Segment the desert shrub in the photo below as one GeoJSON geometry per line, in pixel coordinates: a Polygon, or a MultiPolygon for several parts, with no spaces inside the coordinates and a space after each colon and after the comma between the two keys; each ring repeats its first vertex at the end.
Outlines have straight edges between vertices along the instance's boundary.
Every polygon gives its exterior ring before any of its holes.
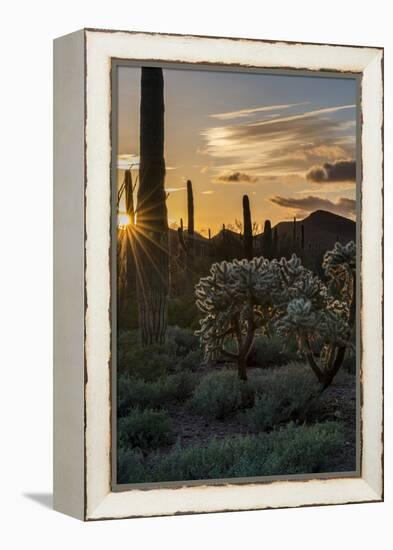
{"type": "Polygon", "coordinates": [[[312,373],[305,364],[292,363],[285,367],[264,371],[250,381],[254,386],[256,393],[254,407],[244,412],[244,417],[251,430],[256,432],[270,429],[281,423],[301,417],[305,414],[318,394],[318,385],[312,373]]]}
{"type": "Polygon", "coordinates": [[[129,410],[127,415],[119,419],[118,424],[118,446],[126,448],[132,447],[146,450],[155,449],[173,442],[173,433],[171,420],[166,410],[141,409],[136,407],[129,410]]]}
{"type": "Polygon", "coordinates": [[[142,379],[123,375],[119,377],[117,389],[117,408],[119,416],[124,416],[130,408],[137,406],[155,408],[159,408],[164,406],[171,401],[183,400],[190,396],[195,386],[196,381],[194,375],[188,371],[183,371],[175,374],[164,376],[155,381],[149,382],[142,379]]]}
{"type": "Polygon", "coordinates": [[[253,436],[237,436],[220,440],[211,440],[206,446],[198,445],[182,449],[179,444],[169,453],[165,455],[153,453],[144,459],[140,453],[121,451],[118,458],[119,481],[125,483],[152,482],[182,480],[192,480],[281,475],[322,473],[328,472],[330,463],[343,444],[343,432],[339,423],[333,422],[298,427],[292,424],[278,430],[253,436]]]}
{"type": "Polygon", "coordinates": [[[187,355],[191,351],[199,349],[199,340],[192,330],[188,328],[183,328],[176,326],[170,326],[167,331],[167,341],[171,342],[176,355],[183,357],[187,355]]]}
{"type": "Polygon", "coordinates": [[[239,380],[235,372],[228,370],[224,370],[210,373],[203,378],[195,389],[192,397],[189,402],[189,406],[192,411],[203,416],[218,419],[223,419],[233,414],[237,411],[252,405],[254,397],[254,393],[251,385],[247,382],[239,380]]]}
{"type": "Polygon", "coordinates": [[[345,357],[343,361],[343,365],[342,368],[348,373],[353,375],[356,374],[356,355],[348,350],[347,349],[345,357]]]}
{"type": "Polygon", "coordinates": [[[263,367],[269,367],[285,365],[291,361],[295,361],[298,357],[295,342],[291,341],[285,343],[285,347],[282,339],[276,335],[270,336],[272,337],[258,336],[255,340],[254,345],[248,359],[248,364],[263,367]]]}
{"type": "Polygon", "coordinates": [[[194,297],[193,292],[190,292],[179,297],[169,299],[168,304],[168,322],[172,325],[176,325],[180,327],[189,327],[193,329],[198,328],[198,322],[199,316],[194,297]]]}
{"type": "Polygon", "coordinates": [[[156,380],[166,374],[182,370],[194,370],[198,369],[203,359],[201,350],[199,348],[199,339],[194,335],[192,330],[174,326],[168,328],[166,343],[161,345],[153,344],[146,348],[140,346],[138,339],[138,335],[136,331],[122,331],[118,339],[117,362],[119,372],[148,381],[156,380]]]}
{"type": "Polygon", "coordinates": [[[138,343],[125,350],[118,349],[118,369],[120,373],[126,373],[127,375],[137,377],[147,381],[155,380],[175,368],[176,361],[166,345],[150,345],[148,349],[142,347],[138,343]]]}
{"type": "Polygon", "coordinates": [[[187,370],[192,371],[196,371],[200,368],[203,361],[203,354],[201,350],[197,349],[198,350],[193,350],[183,357],[179,358],[178,360],[176,369],[179,371],[187,370]]]}
{"type": "Polygon", "coordinates": [[[117,483],[130,483],[147,481],[147,474],[143,454],[140,449],[135,449],[120,447],[119,446],[117,456],[117,483]]]}

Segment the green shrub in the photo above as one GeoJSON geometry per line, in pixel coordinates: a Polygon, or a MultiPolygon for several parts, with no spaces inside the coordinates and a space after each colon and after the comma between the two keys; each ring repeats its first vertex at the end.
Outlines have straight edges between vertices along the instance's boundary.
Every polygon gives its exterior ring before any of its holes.
{"type": "Polygon", "coordinates": [[[133,449],[121,447],[118,448],[117,463],[117,483],[133,483],[137,480],[136,482],[142,482],[146,480],[147,474],[143,454],[140,449],[133,449]]]}
{"type": "Polygon", "coordinates": [[[254,343],[252,350],[249,356],[248,363],[250,365],[262,367],[269,367],[285,365],[291,361],[296,361],[297,357],[296,342],[287,342],[285,346],[282,339],[276,335],[270,337],[262,336],[257,336],[254,343]]]}
{"type": "Polygon", "coordinates": [[[279,430],[252,436],[237,436],[221,440],[212,440],[205,446],[198,445],[182,449],[178,444],[170,453],[163,455],[153,453],[145,458],[139,453],[120,450],[118,460],[118,482],[123,483],[174,481],[281,475],[321,473],[329,471],[329,465],[343,443],[343,432],[341,426],[333,421],[327,423],[296,427],[293,423],[279,430]]]}
{"type": "Polygon", "coordinates": [[[139,344],[137,331],[124,331],[120,333],[118,339],[117,359],[118,373],[125,374],[148,381],[154,381],[168,373],[175,372],[181,370],[198,370],[203,359],[202,353],[199,347],[199,339],[194,335],[192,330],[181,328],[177,326],[168,327],[166,343],[161,345],[155,344],[150,345],[146,348],[139,344]]]}
{"type": "Polygon", "coordinates": [[[126,449],[130,447],[137,448],[146,451],[146,450],[155,449],[173,442],[173,433],[171,420],[166,410],[159,410],[134,408],[129,410],[127,416],[123,417],[118,420],[118,446],[126,449]]]}
{"type": "Polygon", "coordinates": [[[125,350],[118,349],[118,369],[119,373],[126,373],[127,375],[137,377],[149,381],[155,380],[167,373],[169,371],[175,368],[176,359],[170,354],[167,345],[151,345],[147,348],[142,347],[138,343],[125,350]]]}
{"type": "Polygon", "coordinates": [[[183,371],[175,374],[164,376],[153,382],[147,382],[142,379],[123,375],[119,376],[117,388],[117,410],[119,416],[124,416],[131,407],[139,406],[143,408],[147,407],[154,408],[158,408],[162,407],[171,401],[184,400],[190,396],[195,386],[195,376],[188,371],[183,371]]]}
{"type": "Polygon", "coordinates": [[[256,393],[254,406],[243,414],[251,430],[257,432],[270,429],[284,422],[303,416],[312,404],[314,399],[318,394],[318,385],[308,365],[292,363],[287,366],[276,369],[271,369],[252,376],[250,383],[254,385],[256,393]]]}
{"type": "Polygon", "coordinates": [[[353,353],[349,353],[351,352],[347,349],[345,357],[343,362],[342,369],[349,373],[350,374],[355,375],[356,373],[356,355],[353,353]]]}
{"type": "Polygon", "coordinates": [[[191,351],[199,350],[199,340],[197,336],[195,336],[194,331],[188,328],[182,328],[176,325],[168,327],[167,334],[167,341],[172,343],[176,355],[184,357],[191,351]]]}
{"type": "Polygon", "coordinates": [[[253,404],[254,392],[250,384],[247,382],[239,380],[237,373],[231,370],[224,370],[210,373],[203,378],[195,389],[189,404],[190,409],[194,412],[203,416],[218,419],[223,419],[233,414],[237,411],[253,404]]]}
{"type": "Polygon", "coordinates": [[[180,327],[196,329],[199,325],[198,323],[199,315],[198,310],[195,304],[195,299],[193,291],[186,294],[184,294],[180,297],[170,298],[168,302],[168,320],[171,325],[176,325],[180,327]]]}
{"type": "Polygon", "coordinates": [[[203,354],[201,350],[197,349],[198,350],[193,350],[183,357],[179,358],[177,365],[177,370],[180,371],[186,370],[195,371],[199,370],[203,361],[203,354]]]}

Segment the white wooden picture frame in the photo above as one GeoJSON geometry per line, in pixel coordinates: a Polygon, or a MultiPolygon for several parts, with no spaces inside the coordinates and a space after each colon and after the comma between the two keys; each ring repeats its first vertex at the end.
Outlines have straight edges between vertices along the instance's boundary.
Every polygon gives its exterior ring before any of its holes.
{"type": "Polygon", "coordinates": [[[383,497],[383,176],[383,50],[379,48],[172,35],[84,29],[54,41],[54,213],[55,217],[54,244],[55,309],[54,318],[54,508],[82,520],[136,517],[381,501],[383,497]],[[361,78],[361,144],[362,174],[360,190],[361,290],[361,458],[359,475],[302,480],[289,478],[265,482],[212,484],[196,483],[176,487],[134,488],[119,492],[112,490],[111,447],[111,171],[111,67],[113,59],[203,65],[209,64],[235,68],[274,69],[358,74],[361,78]]]}

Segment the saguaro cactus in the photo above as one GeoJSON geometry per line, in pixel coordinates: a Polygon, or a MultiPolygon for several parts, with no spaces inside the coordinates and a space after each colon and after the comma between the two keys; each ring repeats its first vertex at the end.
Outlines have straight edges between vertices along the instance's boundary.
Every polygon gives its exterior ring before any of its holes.
{"type": "Polygon", "coordinates": [[[126,212],[129,217],[130,221],[130,225],[134,225],[134,220],[135,214],[134,205],[133,194],[135,187],[132,182],[131,170],[129,169],[125,171],[124,182],[125,202],[126,212]]]}
{"type": "Polygon", "coordinates": [[[192,184],[191,180],[187,180],[187,200],[188,222],[188,234],[193,236],[194,232],[194,206],[193,191],[192,184]]]}
{"type": "Polygon", "coordinates": [[[142,345],[164,342],[167,323],[167,299],[169,284],[168,223],[167,215],[166,196],[164,187],[165,171],[164,148],[164,88],[162,68],[143,67],[141,71],[140,137],[140,156],[139,185],[137,197],[137,228],[135,242],[137,277],[138,311],[139,326],[142,345]]]}
{"type": "Polygon", "coordinates": [[[187,180],[187,210],[188,218],[187,239],[184,238],[183,220],[181,218],[181,224],[178,229],[178,233],[179,243],[185,255],[186,261],[185,261],[187,270],[192,271],[194,259],[194,205],[192,184],[191,180],[187,180]]]}
{"type": "Polygon", "coordinates": [[[265,258],[271,259],[272,255],[273,244],[272,237],[272,233],[271,224],[270,220],[266,220],[264,225],[263,240],[263,254],[265,258]]]}
{"type": "Polygon", "coordinates": [[[303,223],[301,226],[301,250],[304,251],[305,243],[305,228],[303,223]]]}
{"type": "Polygon", "coordinates": [[[277,256],[279,254],[278,243],[278,230],[277,226],[276,226],[273,231],[273,252],[274,256],[277,256]]]}
{"type": "Polygon", "coordinates": [[[187,201],[188,223],[187,231],[188,235],[188,256],[189,260],[188,264],[190,268],[192,263],[194,259],[194,204],[192,183],[191,180],[187,180],[187,201]]]}
{"type": "Polygon", "coordinates": [[[244,257],[250,261],[253,257],[253,243],[252,226],[249,199],[247,195],[243,195],[243,226],[244,230],[243,241],[243,245],[244,257]]]}
{"type": "Polygon", "coordinates": [[[130,294],[135,292],[136,283],[135,272],[135,263],[133,251],[134,241],[133,242],[134,208],[133,194],[135,187],[133,183],[130,168],[124,172],[124,179],[118,193],[118,206],[124,192],[125,197],[125,208],[129,223],[124,224],[118,231],[117,279],[118,288],[117,297],[117,312],[118,320],[123,326],[128,326],[129,320],[129,312],[130,294]]]}
{"type": "Polygon", "coordinates": [[[296,216],[294,217],[293,226],[293,251],[297,250],[296,249],[297,228],[296,227],[296,216]]]}

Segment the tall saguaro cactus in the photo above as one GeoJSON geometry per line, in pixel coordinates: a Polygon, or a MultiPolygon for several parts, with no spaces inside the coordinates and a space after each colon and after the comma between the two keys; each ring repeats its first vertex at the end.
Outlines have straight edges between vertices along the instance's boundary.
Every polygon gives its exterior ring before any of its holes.
{"type": "Polygon", "coordinates": [[[117,316],[119,324],[127,328],[131,322],[130,313],[130,306],[131,296],[136,292],[136,285],[135,262],[133,246],[134,246],[134,223],[135,213],[133,195],[136,184],[132,182],[131,167],[124,172],[124,179],[118,191],[117,203],[119,208],[120,201],[123,195],[125,196],[125,212],[127,216],[127,221],[119,227],[117,234],[118,253],[117,256],[117,279],[118,283],[117,302],[117,316]]]}
{"type": "Polygon", "coordinates": [[[188,252],[189,260],[189,266],[190,268],[194,258],[194,204],[192,183],[191,180],[187,180],[187,202],[188,222],[188,226],[187,231],[189,239],[188,240],[188,244],[189,254],[188,252]]]}
{"type": "Polygon", "coordinates": [[[131,169],[125,170],[124,181],[125,202],[126,212],[129,217],[131,227],[134,224],[134,220],[135,214],[134,205],[133,194],[135,187],[132,182],[131,169]]]}
{"type": "Polygon", "coordinates": [[[266,220],[264,224],[263,241],[263,254],[265,258],[271,259],[273,250],[273,242],[272,233],[271,222],[270,220],[266,220]]]}
{"type": "Polygon", "coordinates": [[[191,180],[187,180],[187,201],[188,223],[188,234],[193,236],[194,232],[194,208],[193,191],[192,184],[191,180]]]}
{"type": "Polygon", "coordinates": [[[273,255],[277,257],[279,253],[278,238],[278,230],[277,226],[276,226],[273,231],[273,255]]]}
{"type": "Polygon", "coordinates": [[[243,197],[243,224],[244,232],[243,241],[244,257],[250,261],[253,257],[253,242],[252,227],[250,207],[249,198],[246,194],[243,197]]]}
{"type": "Polygon", "coordinates": [[[178,229],[178,233],[179,243],[185,255],[185,259],[187,271],[191,272],[193,267],[194,259],[194,205],[192,184],[191,180],[187,180],[187,212],[188,218],[187,239],[184,238],[183,221],[181,218],[181,223],[178,229]]]}
{"type": "Polygon", "coordinates": [[[165,171],[164,148],[164,84],[162,68],[142,67],[141,74],[140,135],[140,156],[139,185],[137,197],[137,226],[135,243],[137,276],[138,315],[141,341],[142,345],[164,342],[167,323],[167,300],[169,285],[168,223],[165,191],[164,187],[165,171]]]}
{"type": "Polygon", "coordinates": [[[297,232],[296,221],[296,217],[295,215],[293,222],[293,251],[297,250],[296,249],[297,232]]]}

